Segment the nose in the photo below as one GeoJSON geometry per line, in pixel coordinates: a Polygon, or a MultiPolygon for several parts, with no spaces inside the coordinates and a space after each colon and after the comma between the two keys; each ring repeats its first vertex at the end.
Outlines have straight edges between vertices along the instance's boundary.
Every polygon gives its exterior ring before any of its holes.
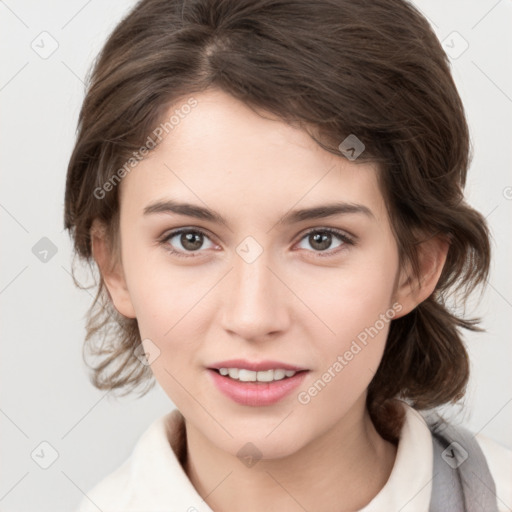
{"type": "Polygon", "coordinates": [[[255,261],[248,263],[243,258],[236,256],[234,260],[234,268],[225,283],[222,319],[223,328],[231,334],[247,340],[253,341],[266,339],[271,335],[275,336],[289,327],[290,321],[290,314],[289,307],[291,303],[290,292],[276,271],[266,257],[264,251],[255,261]]]}

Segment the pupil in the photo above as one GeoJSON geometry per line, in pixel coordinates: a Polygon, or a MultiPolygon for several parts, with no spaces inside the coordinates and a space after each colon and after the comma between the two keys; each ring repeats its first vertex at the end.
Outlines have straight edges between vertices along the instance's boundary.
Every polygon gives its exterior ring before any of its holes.
{"type": "MultiPolygon", "coordinates": [[[[328,233],[316,233],[312,235],[311,234],[312,240],[313,240],[315,244],[319,244],[318,249],[326,249],[330,246],[331,242],[331,239],[332,235],[328,233]]],[[[313,242],[311,246],[314,246],[313,242]]]]}
{"type": "Polygon", "coordinates": [[[189,250],[195,250],[200,248],[202,244],[202,235],[199,233],[185,233],[181,235],[181,242],[183,247],[189,250]]]}

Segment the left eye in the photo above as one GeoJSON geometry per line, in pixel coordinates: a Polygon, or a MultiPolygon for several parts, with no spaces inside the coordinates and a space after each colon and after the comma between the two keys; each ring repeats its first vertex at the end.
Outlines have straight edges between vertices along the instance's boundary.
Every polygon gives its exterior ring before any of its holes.
{"type": "Polygon", "coordinates": [[[343,233],[337,230],[324,228],[325,229],[316,229],[309,232],[300,240],[308,242],[315,252],[326,252],[327,249],[332,248],[333,237],[338,239],[339,243],[334,248],[334,249],[344,245],[352,245],[353,243],[349,237],[343,233]]]}

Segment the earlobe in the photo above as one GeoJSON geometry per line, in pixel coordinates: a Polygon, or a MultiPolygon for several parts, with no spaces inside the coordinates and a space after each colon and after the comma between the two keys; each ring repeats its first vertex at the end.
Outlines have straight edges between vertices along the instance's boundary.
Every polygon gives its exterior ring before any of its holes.
{"type": "Polygon", "coordinates": [[[136,316],[127,286],[121,263],[117,261],[114,262],[114,256],[109,249],[109,245],[106,240],[106,229],[95,219],[90,231],[93,257],[97,264],[105,284],[107,291],[114,306],[119,313],[128,318],[136,318],[136,316]]]}
{"type": "Polygon", "coordinates": [[[395,295],[395,300],[399,302],[402,306],[400,313],[396,318],[404,316],[429,297],[433,292],[438,282],[445,264],[449,248],[449,241],[438,236],[428,239],[420,244],[418,250],[418,260],[420,271],[419,282],[412,272],[412,268],[410,264],[402,272],[400,276],[395,295]]]}

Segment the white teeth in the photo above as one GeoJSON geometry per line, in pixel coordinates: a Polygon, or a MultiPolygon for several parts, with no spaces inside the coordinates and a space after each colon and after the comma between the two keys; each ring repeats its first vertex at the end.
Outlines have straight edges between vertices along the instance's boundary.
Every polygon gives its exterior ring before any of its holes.
{"type": "Polygon", "coordinates": [[[239,370],[236,368],[231,368],[228,370],[229,376],[229,377],[234,379],[238,379],[239,374],[239,370]]]}
{"type": "MultiPolygon", "coordinates": [[[[270,370],[271,373],[273,373],[273,379],[275,380],[279,380],[283,379],[286,375],[286,370],[281,369],[277,369],[275,370],[270,370]]],[[[291,376],[295,374],[295,372],[291,372],[291,376]]]]}
{"type": "MultiPolygon", "coordinates": [[[[245,369],[239,369],[238,372],[238,380],[246,382],[252,381],[256,381],[257,379],[257,372],[252,371],[245,369]]],[[[231,373],[230,371],[230,375],[231,377],[231,373]]]]}
{"type": "Polygon", "coordinates": [[[269,382],[277,380],[281,380],[286,377],[291,377],[295,375],[296,371],[280,369],[272,369],[258,372],[245,369],[231,368],[220,368],[219,373],[224,376],[229,375],[230,378],[244,382],[252,382],[256,381],[261,382],[269,382]]]}

